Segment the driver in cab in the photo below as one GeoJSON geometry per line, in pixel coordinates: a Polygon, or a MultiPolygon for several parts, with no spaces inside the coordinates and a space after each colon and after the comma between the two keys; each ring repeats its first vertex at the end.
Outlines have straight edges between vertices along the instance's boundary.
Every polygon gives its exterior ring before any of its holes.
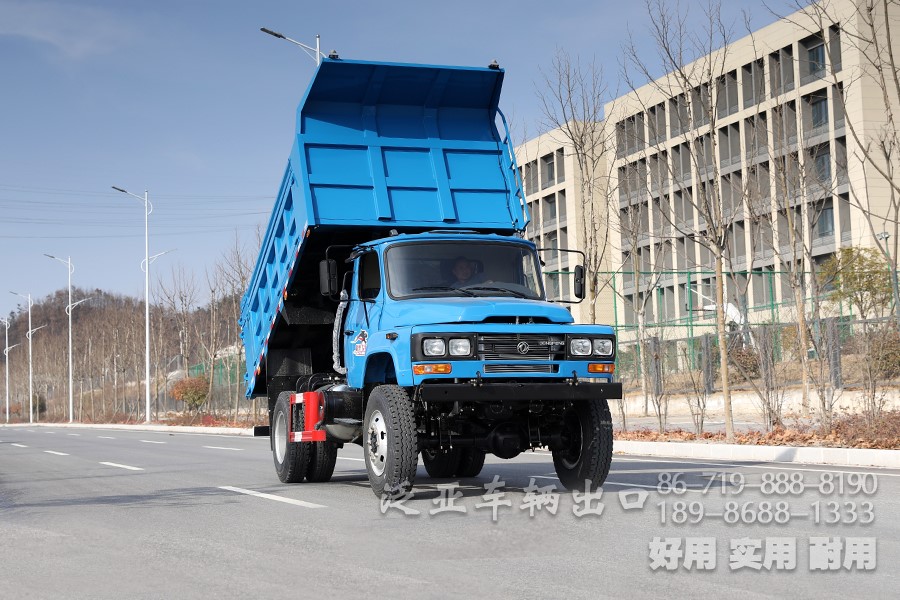
{"type": "Polygon", "coordinates": [[[486,283],[491,283],[485,279],[483,273],[477,272],[477,266],[475,262],[464,257],[460,256],[454,260],[451,272],[455,280],[450,286],[458,288],[486,283]]]}

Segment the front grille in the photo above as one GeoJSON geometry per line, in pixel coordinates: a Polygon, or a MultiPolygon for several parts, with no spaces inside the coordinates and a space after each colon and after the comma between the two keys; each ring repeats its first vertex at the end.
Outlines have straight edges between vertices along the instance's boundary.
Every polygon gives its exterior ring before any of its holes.
{"type": "Polygon", "coordinates": [[[520,373],[524,372],[533,373],[558,373],[559,366],[546,364],[488,364],[484,366],[484,373],[520,373]]]}
{"type": "Polygon", "coordinates": [[[477,341],[479,358],[485,361],[518,360],[552,361],[565,359],[565,337],[561,335],[550,335],[528,334],[523,335],[497,334],[483,334],[478,336],[477,341]]]}

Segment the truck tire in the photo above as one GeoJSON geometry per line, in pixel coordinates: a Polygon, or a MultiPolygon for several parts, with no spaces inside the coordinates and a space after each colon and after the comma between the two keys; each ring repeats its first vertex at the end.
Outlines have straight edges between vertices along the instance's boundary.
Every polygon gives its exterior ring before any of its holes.
{"type": "Polygon", "coordinates": [[[426,471],[431,478],[451,478],[457,475],[460,463],[461,453],[461,449],[455,448],[449,450],[427,449],[422,451],[422,458],[426,471]]]}
{"type": "Polygon", "coordinates": [[[613,438],[611,417],[606,399],[595,399],[576,403],[564,414],[564,427],[569,443],[569,447],[552,451],[553,460],[559,480],[566,489],[582,491],[595,490],[603,484],[610,470],[612,454],[613,438]]]}
{"type": "Polygon", "coordinates": [[[363,436],[364,456],[367,473],[373,492],[378,496],[398,497],[409,491],[414,483],[418,461],[417,436],[413,406],[406,391],[397,385],[381,385],[371,391],[366,407],[363,436]]]}
{"type": "Polygon", "coordinates": [[[465,448],[460,450],[460,455],[459,466],[457,467],[456,476],[463,478],[477,477],[482,470],[485,461],[486,453],[476,448],[465,448]]]}
{"type": "Polygon", "coordinates": [[[338,448],[336,443],[327,441],[319,442],[309,443],[309,462],[306,474],[306,480],[309,482],[326,482],[330,480],[333,474],[335,468],[338,448]]]}
{"type": "MultiPolygon", "coordinates": [[[[286,483],[297,483],[302,482],[308,468],[309,458],[309,444],[303,443],[292,443],[288,441],[288,426],[291,416],[290,392],[283,392],[278,396],[272,416],[271,431],[271,444],[276,471],[281,482],[286,483]]],[[[303,414],[300,410],[294,421],[294,430],[303,430],[303,414]]]]}

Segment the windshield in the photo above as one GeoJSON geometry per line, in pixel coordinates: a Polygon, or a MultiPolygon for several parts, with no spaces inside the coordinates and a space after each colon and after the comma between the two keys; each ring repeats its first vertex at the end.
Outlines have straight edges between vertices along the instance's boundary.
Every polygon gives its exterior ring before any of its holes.
{"type": "Polygon", "coordinates": [[[544,296],[539,278],[535,252],[527,246],[515,243],[482,243],[467,241],[463,242],[439,242],[399,244],[390,248],[386,255],[386,267],[390,295],[394,298],[464,296],[474,297],[495,296],[539,299],[544,296]]]}

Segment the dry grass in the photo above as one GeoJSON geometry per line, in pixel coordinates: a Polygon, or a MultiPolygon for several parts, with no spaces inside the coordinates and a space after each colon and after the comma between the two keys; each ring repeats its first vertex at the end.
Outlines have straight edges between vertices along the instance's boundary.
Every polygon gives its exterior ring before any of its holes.
{"type": "MultiPolygon", "coordinates": [[[[750,445],[816,446],[823,447],[878,449],[900,449],[900,411],[890,411],[882,414],[875,422],[870,424],[863,415],[849,414],[835,416],[830,431],[823,431],[819,428],[802,424],[798,424],[785,428],[777,428],[769,432],[757,431],[742,432],[735,435],[735,443],[750,445]]],[[[699,437],[693,432],[682,429],[669,430],[663,433],[647,428],[626,431],[616,431],[615,439],[635,441],[696,441],[725,442],[724,432],[714,433],[706,432],[699,437]]]]}

